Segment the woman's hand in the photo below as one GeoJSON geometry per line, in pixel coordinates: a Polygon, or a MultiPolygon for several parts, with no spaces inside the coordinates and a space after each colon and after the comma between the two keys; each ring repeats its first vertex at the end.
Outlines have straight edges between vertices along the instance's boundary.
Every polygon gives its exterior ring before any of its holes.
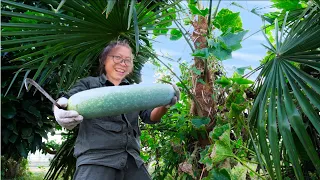
{"type": "MultiPolygon", "coordinates": [[[[78,111],[70,110],[71,111],[60,109],[56,106],[54,106],[54,115],[57,122],[63,127],[70,130],[77,126],[78,124],[82,122],[83,118],[83,116],[79,115],[78,111]]],[[[68,99],[67,99],[63,97],[56,102],[62,107],[67,107],[68,99]]]]}
{"type": "Polygon", "coordinates": [[[174,84],[172,84],[173,87],[175,91],[174,97],[172,98],[170,103],[164,107],[169,108],[175,104],[180,100],[180,91],[178,87],[174,84]]]}

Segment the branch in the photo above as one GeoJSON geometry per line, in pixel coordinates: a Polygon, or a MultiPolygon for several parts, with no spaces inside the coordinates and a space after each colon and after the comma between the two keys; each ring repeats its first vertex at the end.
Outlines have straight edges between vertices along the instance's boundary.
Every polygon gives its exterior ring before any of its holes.
{"type": "Polygon", "coordinates": [[[48,153],[54,155],[58,152],[55,150],[51,150],[51,149],[47,147],[45,143],[42,143],[41,147],[42,149],[43,150],[48,153]]]}

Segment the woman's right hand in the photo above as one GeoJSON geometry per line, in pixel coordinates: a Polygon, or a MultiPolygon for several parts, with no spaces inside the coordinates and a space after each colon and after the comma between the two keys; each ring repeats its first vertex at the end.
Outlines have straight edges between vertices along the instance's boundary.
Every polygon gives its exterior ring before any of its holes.
{"type": "MultiPolygon", "coordinates": [[[[83,118],[83,116],[79,115],[80,114],[76,111],[72,110],[66,110],[60,109],[56,106],[54,106],[54,115],[57,122],[63,127],[70,130],[77,126],[78,124],[82,122],[83,118]]],[[[59,99],[58,99],[57,103],[62,107],[67,107],[68,99],[67,99],[63,97],[59,99]]]]}

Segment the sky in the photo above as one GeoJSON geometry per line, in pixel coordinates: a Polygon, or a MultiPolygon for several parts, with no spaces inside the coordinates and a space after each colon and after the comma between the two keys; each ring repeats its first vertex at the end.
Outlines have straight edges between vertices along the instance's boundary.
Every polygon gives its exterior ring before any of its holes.
{"type": "MultiPolygon", "coordinates": [[[[260,65],[260,61],[266,54],[266,49],[260,44],[266,44],[266,41],[264,37],[261,32],[256,34],[243,41],[242,42],[242,48],[236,51],[232,52],[232,59],[224,60],[223,65],[228,77],[232,76],[235,68],[250,66],[254,69],[260,65]]],[[[269,5],[273,4],[269,1],[252,1],[248,0],[232,1],[228,1],[222,0],[219,9],[223,8],[227,8],[235,12],[240,12],[240,16],[242,20],[243,28],[245,30],[249,30],[249,32],[245,35],[244,39],[248,36],[261,29],[263,23],[260,17],[250,12],[248,12],[254,8],[264,8],[259,10],[259,12],[268,12],[272,10],[269,5]],[[240,5],[245,9],[232,5],[230,3],[235,2],[240,5]]],[[[181,60],[192,64],[193,60],[191,54],[191,50],[189,46],[183,37],[176,41],[171,41],[168,36],[163,35],[156,38],[156,42],[153,43],[153,46],[157,54],[168,56],[173,59],[177,61],[180,57],[181,60]]],[[[146,63],[141,72],[142,76],[142,84],[147,84],[154,83],[157,78],[156,76],[155,67],[150,63],[146,63]]],[[[172,66],[175,73],[179,75],[180,73],[177,62],[169,61],[163,58],[159,58],[167,64],[170,63],[172,66]]],[[[257,77],[258,73],[254,73],[249,79],[253,80],[257,77]]],[[[217,6],[217,1],[213,1],[213,7],[217,6]]],[[[245,73],[250,72],[247,69],[245,73]]]]}

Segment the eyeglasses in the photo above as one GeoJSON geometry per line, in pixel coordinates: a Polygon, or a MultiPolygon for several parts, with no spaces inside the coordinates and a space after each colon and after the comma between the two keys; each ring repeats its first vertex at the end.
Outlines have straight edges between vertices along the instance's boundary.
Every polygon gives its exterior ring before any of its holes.
{"type": "Polygon", "coordinates": [[[123,62],[124,62],[126,66],[132,66],[133,64],[132,60],[128,58],[124,59],[120,56],[110,55],[108,56],[111,56],[113,59],[114,63],[119,64],[123,62]]]}

